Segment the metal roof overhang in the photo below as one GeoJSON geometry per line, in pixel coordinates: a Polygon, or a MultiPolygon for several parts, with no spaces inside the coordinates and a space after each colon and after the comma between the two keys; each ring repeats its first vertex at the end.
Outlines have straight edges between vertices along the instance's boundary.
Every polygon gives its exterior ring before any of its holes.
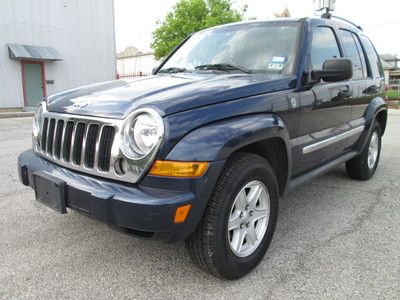
{"type": "Polygon", "coordinates": [[[7,44],[9,52],[9,58],[15,60],[20,60],[43,61],[58,61],[62,60],[60,53],[55,49],[51,47],[38,46],[18,44],[7,44]]]}

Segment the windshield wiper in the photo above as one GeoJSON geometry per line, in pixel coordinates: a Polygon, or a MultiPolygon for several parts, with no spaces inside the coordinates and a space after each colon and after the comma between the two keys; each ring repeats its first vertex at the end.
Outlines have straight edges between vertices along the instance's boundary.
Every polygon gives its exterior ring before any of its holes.
{"type": "Polygon", "coordinates": [[[244,73],[249,74],[251,73],[251,71],[247,69],[229,64],[225,63],[221,63],[217,64],[210,64],[200,65],[195,67],[196,70],[210,70],[227,71],[231,71],[238,70],[244,73]]]}
{"type": "Polygon", "coordinates": [[[184,68],[175,67],[171,67],[169,68],[163,69],[158,72],[159,73],[175,73],[190,72],[188,69],[184,68]]]}

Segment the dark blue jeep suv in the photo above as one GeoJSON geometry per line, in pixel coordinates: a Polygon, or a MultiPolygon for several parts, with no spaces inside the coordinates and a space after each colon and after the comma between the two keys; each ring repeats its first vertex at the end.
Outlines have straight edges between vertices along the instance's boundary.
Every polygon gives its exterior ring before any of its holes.
{"type": "Polygon", "coordinates": [[[33,149],[21,153],[18,163],[21,182],[34,188],[37,200],[61,213],[70,208],[143,238],[176,241],[184,239],[191,256],[198,265],[215,275],[232,279],[241,277],[255,267],[263,257],[271,241],[277,220],[279,197],[288,190],[345,162],[350,178],[366,180],[372,177],[377,167],[387,118],[387,107],[383,99],[383,74],[380,61],[375,48],[357,25],[333,18],[282,19],[231,24],[207,29],[193,34],[174,50],[151,76],[131,81],[121,80],[81,87],[48,97],[37,107],[33,127],[33,149]]]}

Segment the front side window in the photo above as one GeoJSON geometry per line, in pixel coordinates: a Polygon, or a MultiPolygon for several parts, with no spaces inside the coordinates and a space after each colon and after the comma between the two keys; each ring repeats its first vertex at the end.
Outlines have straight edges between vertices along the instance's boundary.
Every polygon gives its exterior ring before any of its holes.
{"type": "Polygon", "coordinates": [[[351,60],[352,61],[353,69],[353,79],[362,79],[364,76],[364,72],[363,65],[359,52],[356,42],[353,35],[350,31],[344,30],[340,30],[341,38],[342,38],[343,46],[345,54],[345,57],[351,60]]]}
{"type": "Polygon", "coordinates": [[[313,30],[312,38],[311,53],[311,65],[313,70],[321,70],[325,61],[329,59],[337,58],[341,57],[339,49],[336,38],[332,29],[328,27],[318,27],[313,30]]]}
{"type": "MultiPolygon", "coordinates": [[[[232,66],[250,73],[285,74],[292,73],[295,57],[296,42],[300,23],[294,21],[292,22],[272,22],[240,24],[214,28],[196,33],[191,37],[169,58],[160,71],[160,73],[177,72],[197,72],[211,70],[215,70],[215,66],[232,66]]],[[[223,70],[235,70],[228,67],[223,70]]]]}

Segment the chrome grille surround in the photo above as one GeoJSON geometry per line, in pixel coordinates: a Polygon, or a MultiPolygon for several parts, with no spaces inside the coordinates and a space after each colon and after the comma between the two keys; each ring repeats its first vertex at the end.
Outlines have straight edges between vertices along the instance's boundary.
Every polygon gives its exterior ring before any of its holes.
{"type": "MultiPolygon", "coordinates": [[[[47,111],[46,103],[43,100],[43,120],[37,135],[32,136],[34,152],[46,159],[57,164],[67,168],[89,174],[120,181],[135,183],[143,177],[153,162],[160,147],[164,134],[161,135],[155,147],[146,155],[142,157],[132,158],[125,156],[121,149],[124,124],[130,119],[130,115],[124,119],[112,119],[51,112],[47,111]],[[107,148],[109,146],[109,160],[104,163],[106,167],[108,162],[109,169],[100,166],[100,150],[103,133],[111,127],[114,131],[112,139],[108,138],[109,145],[102,146],[107,148]],[[115,170],[114,166],[119,159],[124,159],[128,162],[129,170],[124,174],[117,174],[115,170]],[[97,131],[97,136],[94,145],[94,158],[90,158],[90,153],[86,153],[87,147],[93,149],[93,136],[88,137],[88,132],[92,126],[98,126],[97,131]],[[66,127],[73,122],[72,129],[72,135],[70,138],[69,153],[68,157],[64,157],[66,138],[66,127]],[[84,127],[81,145],[75,146],[78,124],[84,124],[79,126],[84,127]],[[75,150],[80,148],[79,162],[74,161],[75,150]],[[49,139],[52,142],[50,147],[51,151],[48,151],[47,145],[50,145],[49,139]],[[56,134],[62,131],[61,138],[56,134]],[[49,132],[53,132],[53,137],[49,136],[49,132]],[[47,134],[44,138],[43,134],[44,130],[47,134]],[[55,124],[51,130],[51,123],[55,124]],[[56,144],[61,139],[61,144],[56,144]],[[86,159],[91,163],[88,165],[86,159]],[[62,130],[57,128],[62,126],[62,130]],[[41,143],[45,141],[44,145],[41,143]]],[[[135,110],[134,114],[137,115],[143,112],[150,112],[147,108],[135,110]]]]}

